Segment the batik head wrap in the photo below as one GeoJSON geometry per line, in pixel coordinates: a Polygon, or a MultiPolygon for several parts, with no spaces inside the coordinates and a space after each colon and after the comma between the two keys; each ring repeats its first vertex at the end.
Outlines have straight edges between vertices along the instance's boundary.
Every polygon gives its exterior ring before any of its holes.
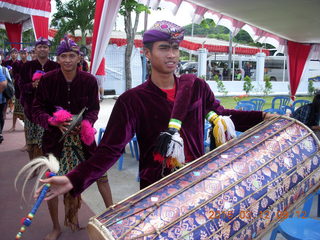
{"type": "Polygon", "coordinates": [[[35,45],[35,46],[40,45],[45,45],[50,46],[51,45],[48,39],[47,39],[43,37],[40,37],[36,40],[35,45]]]}
{"type": "Polygon", "coordinates": [[[10,51],[10,53],[17,52],[18,54],[18,50],[16,48],[12,48],[10,51]]]}
{"type": "Polygon", "coordinates": [[[65,52],[69,52],[72,51],[77,53],[78,55],[80,52],[78,45],[74,42],[74,41],[70,39],[65,36],[65,38],[61,41],[59,46],[58,46],[56,54],[58,56],[65,52]]]}
{"type": "Polygon", "coordinates": [[[27,48],[22,48],[24,49],[20,49],[19,52],[20,53],[27,53],[28,52],[27,48]]]}
{"type": "Polygon", "coordinates": [[[184,37],[184,29],[181,27],[171,22],[162,20],[164,21],[158,21],[148,30],[143,34],[143,44],[150,43],[158,41],[163,41],[176,42],[178,43],[182,41],[184,37]]]}

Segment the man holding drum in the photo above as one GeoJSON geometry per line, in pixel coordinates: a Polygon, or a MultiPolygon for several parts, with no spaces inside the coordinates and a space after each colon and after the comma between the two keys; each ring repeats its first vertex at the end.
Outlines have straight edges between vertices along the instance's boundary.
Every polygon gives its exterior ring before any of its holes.
{"type": "Polygon", "coordinates": [[[244,131],[248,129],[273,115],[259,111],[243,111],[224,109],[216,99],[208,84],[203,80],[191,74],[175,77],[174,72],[179,61],[179,44],[183,39],[184,29],[169,21],[159,21],[149,30],[145,32],[143,36],[144,52],[151,64],[151,73],[147,81],[140,85],[127,91],[119,97],[114,107],[106,128],[106,133],[103,137],[99,146],[92,157],[79,165],[65,176],[54,177],[41,181],[52,183],[51,192],[47,195],[46,201],[69,191],[74,195],[78,195],[109,169],[119,158],[122,154],[126,145],[132,138],[136,134],[140,150],[139,170],[140,188],[142,189],[159,180],[165,175],[171,174],[172,169],[201,157],[204,153],[203,135],[205,118],[214,123],[221,116],[230,116],[237,131],[244,131]],[[174,150],[172,155],[167,155],[163,150],[163,146],[159,146],[159,139],[164,140],[161,144],[168,150],[176,147],[177,151],[174,150]],[[168,162],[169,158],[172,162],[168,162]]]}

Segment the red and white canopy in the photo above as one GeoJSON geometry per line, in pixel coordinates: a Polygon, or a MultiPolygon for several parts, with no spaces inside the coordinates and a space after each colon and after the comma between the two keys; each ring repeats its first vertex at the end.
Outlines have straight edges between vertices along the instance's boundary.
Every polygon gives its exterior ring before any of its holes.
{"type": "MultiPolygon", "coordinates": [[[[51,10],[51,0],[0,0],[0,22],[4,24],[7,32],[8,36],[10,42],[20,43],[22,39],[22,30],[28,28],[33,27],[35,34],[35,38],[43,37],[48,38],[49,17],[51,10]]],[[[20,49],[20,44],[12,44],[12,48],[13,47],[20,49]]]]}
{"type": "MultiPolygon", "coordinates": [[[[173,13],[180,14],[179,9],[182,4],[190,4],[193,8],[193,21],[198,22],[204,17],[212,18],[217,25],[223,25],[230,29],[233,35],[236,35],[240,29],[244,29],[250,34],[254,41],[271,44],[277,48],[279,52],[284,52],[286,47],[288,47],[288,51],[290,71],[290,82],[292,98],[293,98],[300,80],[306,60],[306,56],[320,56],[320,35],[319,20],[320,5],[317,0],[306,1],[296,0],[285,0],[281,1],[277,0],[262,1],[250,0],[232,0],[228,1],[222,0],[140,0],[138,1],[154,8],[158,7],[160,3],[166,2],[171,4],[173,13]],[[291,54],[298,49],[303,49],[296,55],[291,54]],[[309,47],[303,48],[306,43],[309,47]]],[[[111,29],[114,24],[115,18],[118,12],[121,0],[97,0],[97,10],[95,20],[95,27],[93,44],[94,50],[92,73],[95,73],[104,54],[110,37],[111,29]]]]}

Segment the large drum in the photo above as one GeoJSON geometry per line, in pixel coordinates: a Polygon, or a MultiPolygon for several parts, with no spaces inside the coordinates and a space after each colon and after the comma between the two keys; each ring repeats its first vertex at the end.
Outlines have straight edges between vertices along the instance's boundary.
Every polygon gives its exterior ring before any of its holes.
{"type": "MultiPolygon", "coordinates": [[[[264,122],[247,131],[240,138],[235,139],[207,154],[167,177],[108,209],[102,214],[90,219],[88,230],[91,240],[104,239],[237,239],[250,239],[262,236],[273,227],[275,223],[288,217],[297,206],[301,204],[306,197],[320,186],[320,154],[319,150],[320,142],[311,130],[298,121],[285,117],[277,117],[268,122],[264,122]]],[[[304,217],[302,212],[299,217],[304,217]]]]}

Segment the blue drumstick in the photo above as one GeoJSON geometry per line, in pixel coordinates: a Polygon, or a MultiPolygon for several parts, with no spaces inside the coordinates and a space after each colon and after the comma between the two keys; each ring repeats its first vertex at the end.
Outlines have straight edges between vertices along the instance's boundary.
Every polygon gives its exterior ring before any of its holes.
{"type": "MultiPolygon", "coordinates": [[[[36,201],[32,209],[25,218],[22,218],[21,223],[22,221],[22,225],[19,232],[17,234],[15,239],[21,239],[23,233],[27,229],[25,228],[30,226],[32,222],[32,220],[37,211],[46,195],[46,194],[50,187],[50,184],[48,183],[44,185],[39,196],[36,201]]],[[[47,178],[49,178],[53,176],[56,176],[56,174],[52,172],[47,172],[46,175],[47,178]]]]}

